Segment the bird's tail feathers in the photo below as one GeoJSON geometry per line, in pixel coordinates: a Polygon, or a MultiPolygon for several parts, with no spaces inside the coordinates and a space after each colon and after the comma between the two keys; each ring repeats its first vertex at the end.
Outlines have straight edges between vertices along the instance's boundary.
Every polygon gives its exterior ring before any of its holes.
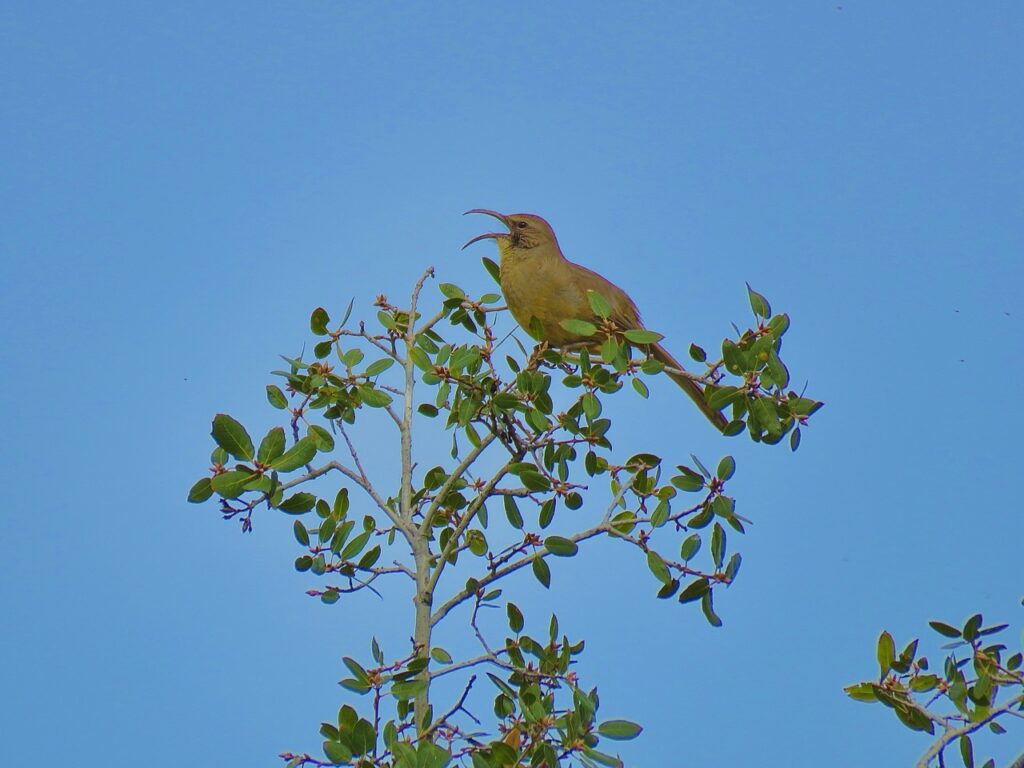
{"type": "Polygon", "coordinates": [[[651,352],[655,358],[667,366],[666,374],[690,397],[710,422],[722,432],[729,421],[720,411],[713,408],[707,401],[705,397],[705,389],[684,373],[677,373],[677,371],[685,371],[684,367],[661,345],[656,343],[651,346],[651,352]]]}

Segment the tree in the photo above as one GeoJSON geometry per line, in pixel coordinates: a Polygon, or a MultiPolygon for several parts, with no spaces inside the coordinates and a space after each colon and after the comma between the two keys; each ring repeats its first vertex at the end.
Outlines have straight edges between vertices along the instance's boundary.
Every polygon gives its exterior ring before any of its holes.
{"type": "MultiPolygon", "coordinates": [[[[647,330],[618,331],[608,320],[608,301],[592,292],[594,349],[556,350],[542,346],[503,358],[491,320],[502,309],[497,292],[471,299],[456,285],[441,282],[442,306],[429,318],[420,314],[421,294],[432,269],[417,281],[407,308],[376,299],[378,330],[362,322],[348,328],[352,304],[336,326],[322,307],[311,314],[314,360],[292,359],[266,391],[270,405],[289,413],[286,425],[272,428],[256,446],[242,423],[223,413],[213,419],[212,471],[192,487],[188,499],[198,503],[216,496],[224,519],[240,519],[243,531],[251,531],[253,514],[261,505],[295,516],[294,537],[303,549],[294,566],[323,580],[311,593],[330,605],[385,578],[404,579],[413,595],[410,647],[389,658],[374,638],[370,640],[372,663],[344,657],[349,676],[340,684],[367,702],[362,712],[345,703],[335,721],[321,724],[324,758],[285,752],[288,767],[327,764],[433,768],[453,763],[483,768],[524,765],[622,765],[605,741],[634,738],[642,727],[626,720],[598,720],[598,691],[584,687],[573,667],[584,643],[570,640],[552,615],[545,638],[525,634],[525,615],[514,602],[504,601],[510,634],[496,643],[476,621],[481,608],[499,605],[506,576],[527,568],[544,587],[551,583],[550,558],[570,558],[589,541],[604,536],[642,551],[661,598],[699,604],[708,622],[718,627],[713,595],[736,580],[742,558],[729,547],[727,532],[743,534],[745,521],[726,489],[736,462],[726,455],[712,472],[695,457],[672,468],[651,452],[617,460],[612,457],[612,421],[602,415],[602,401],[629,386],[642,397],[648,396],[643,377],[661,374],[663,366],[642,352],[661,335],[647,330]],[[383,490],[371,481],[349,429],[359,417],[391,422],[397,430],[402,468],[393,488],[383,490]],[[461,609],[480,648],[477,654],[458,659],[434,642],[434,629],[461,609]],[[413,434],[433,422],[452,436],[449,460],[421,465],[413,459],[413,434]],[[484,727],[466,704],[481,671],[493,687],[496,729],[484,727]],[[601,507],[584,528],[559,535],[548,530],[561,510],[577,510],[601,507]],[[459,678],[452,700],[437,703],[437,680],[459,678]],[[363,494],[374,511],[359,519],[352,511],[351,490],[363,494]],[[323,476],[338,477],[343,485],[327,494],[312,490],[323,476]],[[603,500],[590,484],[600,481],[610,488],[603,500]],[[326,458],[335,449],[346,458],[326,458]]],[[[722,344],[722,358],[709,362],[703,349],[691,344],[690,355],[706,369],[694,378],[707,386],[711,404],[732,411],[726,435],[746,434],[760,443],[799,445],[801,429],[822,403],[787,390],[790,376],[780,356],[789,316],[772,313],[767,300],[747,286],[755,325],[722,344]]],[[[498,265],[483,259],[492,277],[498,278],[498,265]]]]}

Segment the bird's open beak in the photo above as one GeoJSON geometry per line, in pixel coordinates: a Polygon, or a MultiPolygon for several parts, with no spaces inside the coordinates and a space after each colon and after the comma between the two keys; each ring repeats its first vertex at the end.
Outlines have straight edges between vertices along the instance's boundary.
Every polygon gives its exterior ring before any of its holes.
{"type": "MultiPolygon", "coordinates": [[[[504,215],[492,210],[486,209],[471,209],[462,215],[475,214],[483,214],[491,216],[499,220],[508,228],[508,218],[504,215]]],[[[508,233],[487,233],[475,237],[465,243],[462,247],[463,249],[476,242],[485,239],[496,239],[508,236],[508,233]]]]}

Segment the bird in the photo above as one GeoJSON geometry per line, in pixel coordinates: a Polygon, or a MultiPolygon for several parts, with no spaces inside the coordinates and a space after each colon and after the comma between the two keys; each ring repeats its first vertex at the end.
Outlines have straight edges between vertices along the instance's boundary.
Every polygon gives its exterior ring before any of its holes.
{"type": "MultiPolygon", "coordinates": [[[[621,330],[644,329],[638,308],[626,292],[596,272],[568,260],[563,254],[551,225],[539,215],[525,213],[505,214],[478,207],[463,214],[484,214],[500,220],[509,231],[480,234],[468,241],[462,249],[484,239],[495,239],[500,253],[500,284],[507,306],[516,322],[535,339],[557,348],[595,341],[595,336],[586,337],[565,328],[561,321],[580,320],[602,324],[588,298],[588,291],[597,292],[611,305],[610,320],[621,330]]],[[[650,355],[665,365],[667,374],[694,402],[709,421],[721,431],[729,423],[724,415],[707,402],[704,388],[686,374],[682,365],[659,342],[648,345],[650,355]]]]}

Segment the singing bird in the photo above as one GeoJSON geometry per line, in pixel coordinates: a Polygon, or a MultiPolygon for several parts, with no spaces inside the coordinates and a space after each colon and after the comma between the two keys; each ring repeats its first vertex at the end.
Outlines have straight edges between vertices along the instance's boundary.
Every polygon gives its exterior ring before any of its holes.
{"type": "MultiPolygon", "coordinates": [[[[644,328],[635,304],[623,290],[595,272],[570,261],[563,255],[551,226],[541,216],[520,213],[507,215],[486,209],[473,209],[465,213],[485,214],[501,221],[510,230],[506,233],[485,233],[469,240],[462,248],[484,239],[497,241],[500,255],[500,279],[502,291],[513,318],[530,335],[555,347],[588,342],[593,338],[573,333],[560,325],[563,320],[578,319],[600,324],[587,296],[588,289],[605,297],[612,309],[610,319],[623,330],[644,328]],[[539,324],[540,336],[533,333],[533,317],[539,324]]],[[[728,422],[723,414],[709,405],[701,385],[685,375],[683,366],[659,343],[649,345],[649,353],[667,367],[666,373],[697,405],[703,414],[721,431],[728,422]]]]}

